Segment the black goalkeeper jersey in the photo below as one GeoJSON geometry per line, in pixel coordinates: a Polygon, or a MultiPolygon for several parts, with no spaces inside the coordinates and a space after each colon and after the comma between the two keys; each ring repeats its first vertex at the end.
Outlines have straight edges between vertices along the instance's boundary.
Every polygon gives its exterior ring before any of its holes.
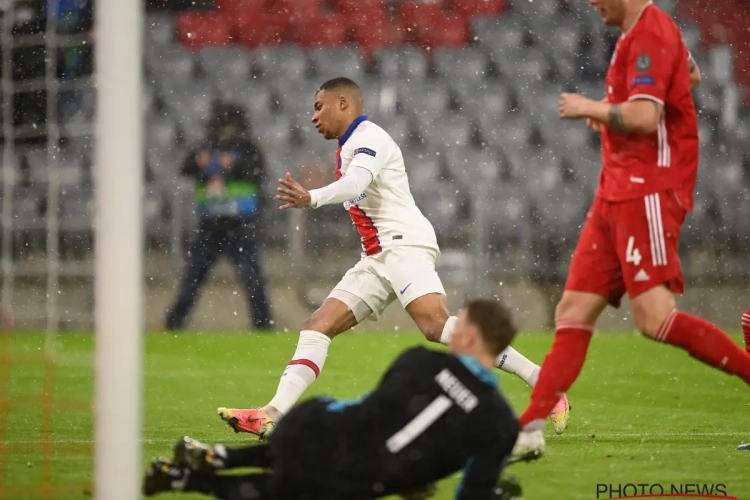
{"type": "Polygon", "coordinates": [[[455,496],[461,500],[489,499],[515,443],[519,429],[517,418],[507,402],[498,392],[496,375],[469,356],[456,356],[418,347],[404,352],[387,371],[375,390],[355,401],[339,401],[323,398],[315,398],[295,408],[280,422],[271,439],[271,447],[277,449],[277,458],[288,457],[287,463],[275,459],[274,468],[288,469],[293,459],[298,469],[302,463],[308,480],[327,481],[331,492],[351,492],[354,498],[375,498],[431,483],[464,469],[464,476],[455,496]]]}

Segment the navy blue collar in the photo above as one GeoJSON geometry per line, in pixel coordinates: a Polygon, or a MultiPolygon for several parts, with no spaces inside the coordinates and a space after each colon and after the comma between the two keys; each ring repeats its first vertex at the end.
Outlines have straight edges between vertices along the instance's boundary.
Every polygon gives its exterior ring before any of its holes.
{"type": "Polygon", "coordinates": [[[458,358],[466,367],[472,373],[483,382],[493,387],[497,387],[497,379],[494,373],[481,364],[477,359],[472,356],[463,354],[465,355],[459,355],[458,358]]]}
{"type": "Polygon", "coordinates": [[[350,137],[356,128],[363,122],[368,120],[368,116],[363,115],[356,118],[351,124],[339,140],[339,146],[343,146],[347,141],[350,137]]]}

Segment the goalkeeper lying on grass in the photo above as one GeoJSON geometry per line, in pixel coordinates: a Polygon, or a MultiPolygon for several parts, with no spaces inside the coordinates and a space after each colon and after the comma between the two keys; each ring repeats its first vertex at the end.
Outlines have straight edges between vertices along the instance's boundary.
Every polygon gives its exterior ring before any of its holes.
{"type": "Polygon", "coordinates": [[[266,444],[233,449],[219,445],[209,447],[188,438],[176,443],[174,460],[156,459],[147,471],[143,487],[146,496],[169,491],[199,492],[222,499],[345,500],[362,500],[398,494],[406,498],[428,498],[435,489],[430,485],[464,468],[464,475],[455,497],[460,500],[509,499],[520,496],[520,489],[516,484],[498,481],[518,436],[518,422],[511,408],[498,391],[493,367],[496,356],[509,345],[515,334],[509,311],[495,300],[474,299],[467,302],[461,311],[447,354],[420,347],[407,350],[394,362],[374,391],[356,401],[338,401],[327,398],[315,398],[296,407],[279,423],[266,444]],[[266,472],[244,475],[220,475],[215,472],[240,467],[262,468],[266,472]]]}

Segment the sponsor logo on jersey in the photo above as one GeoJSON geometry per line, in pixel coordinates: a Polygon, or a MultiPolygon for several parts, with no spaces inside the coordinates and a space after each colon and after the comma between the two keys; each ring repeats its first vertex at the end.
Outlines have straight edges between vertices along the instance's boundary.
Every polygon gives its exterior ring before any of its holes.
{"type": "Polygon", "coordinates": [[[640,75],[633,78],[632,83],[632,87],[643,85],[655,85],[655,78],[650,75],[640,75]]]}
{"type": "Polygon", "coordinates": [[[361,201],[367,197],[366,192],[362,192],[358,197],[348,201],[344,202],[344,206],[345,210],[349,210],[352,206],[354,206],[361,201]]]}
{"type": "Polygon", "coordinates": [[[359,154],[365,154],[374,157],[376,157],[376,153],[374,150],[367,148],[361,147],[363,148],[358,148],[354,150],[354,156],[358,155],[359,154]]]}

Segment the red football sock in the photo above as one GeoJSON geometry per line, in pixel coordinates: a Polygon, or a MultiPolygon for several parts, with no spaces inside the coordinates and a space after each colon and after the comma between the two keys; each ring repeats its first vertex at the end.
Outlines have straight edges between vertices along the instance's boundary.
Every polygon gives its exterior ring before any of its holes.
{"type": "Polygon", "coordinates": [[[537,382],[532,392],[531,401],[526,410],[520,418],[520,423],[522,428],[535,421],[539,420],[544,421],[562,396],[572,385],[581,371],[594,328],[593,326],[571,321],[561,320],[556,323],[555,337],[551,350],[546,357],[542,365],[537,382]]]}
{"type": "Polygon", "coordinates": [[[745,349],[750,354],[750,311],[743,312],[741,323],[744,337],[745,349]]]}
{"type": "Polygon", "coordinates": [[[687,351],[693,357],[707,364],[730,374],[736,375],[743,379],[746,383],[750,384],[750,355],[739,346],[726,334],[716,326],[707,321],[675,309],[667,316],[656,335],[655,340],[679,347],[687,351]]]}

